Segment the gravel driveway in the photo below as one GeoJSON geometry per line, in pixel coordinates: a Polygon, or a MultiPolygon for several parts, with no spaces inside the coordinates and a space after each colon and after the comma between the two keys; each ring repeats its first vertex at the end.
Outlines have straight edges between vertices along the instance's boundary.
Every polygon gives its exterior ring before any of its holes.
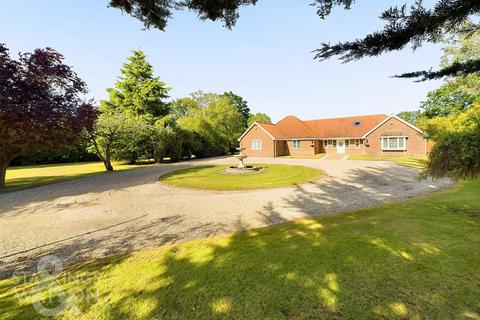
{"type": "Polygon", "coordinates": [[[208,236],[284,222],[289,220],[372,206],[384,202],[400,200],[435,191],[451,185],[449,181],[416,181],[417,170],[382,161],[349,161],[310,159],[246,159],[250,163],[280,163],[310,166],[324,170],[329,176],[314,183],[285,188],[248,191],[230,191],[224,192],[181,189],[164,185],[157,181],[160,175],[178,169],[197,165],[231,163],[235,160],[230,158],[210,159],[171,164],[95,176],[0,195],[0,278],[11,275],[15,271],[30,270],[42,255],[53,254],[63,259],[64,263],[71,263],[94,257],[99,257],[208,236]]]}

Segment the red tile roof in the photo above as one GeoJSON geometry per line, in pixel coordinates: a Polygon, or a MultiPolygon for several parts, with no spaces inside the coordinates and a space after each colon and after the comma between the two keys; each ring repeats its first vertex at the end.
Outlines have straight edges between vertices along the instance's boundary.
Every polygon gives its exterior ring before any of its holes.
{"type": "Polygon", "coordinates": [[[377,115],[372,115],[351,117],[311,120],[303,121],[294,116],[287,116],[273,125],[271,124],[257,123],[276,139],[282,139],[331,138],[359,138],[363,136],[383,121],[389,117],[383,114],[377,115]]]}

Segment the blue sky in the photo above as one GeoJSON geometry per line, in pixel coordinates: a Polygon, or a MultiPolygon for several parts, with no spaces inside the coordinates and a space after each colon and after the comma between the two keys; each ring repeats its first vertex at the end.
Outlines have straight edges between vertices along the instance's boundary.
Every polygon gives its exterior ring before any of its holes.
{"type": "Polygon", "coordinates": [[[396,113],[400,111],[417,109],[427,92],[439,86],[439,81],[416,83],[411,80],[391,79],[394,74],[437,66],[442,52],[438,45],[426,45],[414,52],[410,49],[346,64],[333,59],[325,62],[314,61],[312,52],[323,42],[349,40],[360,37],[383,26],[383,22],[376,17],[390,5],[404,1],[358,1],[350,12],[339,8],[325,20],[320,20],[307,0],[262,0],[254,7],[243,8],[238,23],[231,31],[214,22],[202,22],[191,12],[177,12],[164,33],[154,29],[145,32],[140,22],[116,9],[106,7],[108,0],[67,1],[63,0],[26,0],[16,1],[0,0],[0,42],[5,42],[13,53],[49,46],[65,54],[66,60],[87,83],[90,89],[89,96],[98,100],[106,97],[105,89],[114,85],[121,66],[132,49],[141,49],[145,51],[158,76],[172,88],[171,98],[183,97],[194,91],[216,92],[233,91],[245,98],[253,112],[266,112],[276,121],[288,114],[294,114],[303,119],[381,113],[396,113]]]}

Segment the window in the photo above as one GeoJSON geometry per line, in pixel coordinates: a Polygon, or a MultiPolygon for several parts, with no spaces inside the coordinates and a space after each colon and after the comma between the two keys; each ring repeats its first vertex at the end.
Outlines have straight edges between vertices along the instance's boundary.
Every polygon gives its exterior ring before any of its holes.
{"type": "Polygon", "coordinates": [[[333,148],[336,148],[337,144],[337,140],[333,140],[333,148]]]}
{"type": "Polygon", "coordinates": [[[292,144],[293,149],[300,149],[300,140],[294,140],[293,139],[292,144]]]}
{"type": "Polygon", "coordinates": [[[345,141],[345,147],[348,148],[349,148],[350,144],[350,140],[348,139],[346,140],[345,141]]]}
{"type": "Polygon", "coordinates": [[[354,126],[360,126],[361,124],[361,122],[359,121],[355,121],[354,124],[354,126]]]}
{"type": "Polygon", "coordinates": [[[262,141],[260,140],[251,140],[250,145],[250,149],[253,150],[262,150],[262,141]]]}
{"type": "Polygon", "coordinates": [[[323,140],[323,144],[325,150],[326,149],[328,148],[328,140],[323,140]]]}
{"type": "Polygon", "coordinates": [[[359,149],[362,142],[362,140],[360,139],[355,139],[355,148],[358,149],[359,149]]]}
{"type": "Polygon", "coordinates": [[[382,146],[382,150],[406,150],[406,137],[383,137],[381,138],[382,146]]]}

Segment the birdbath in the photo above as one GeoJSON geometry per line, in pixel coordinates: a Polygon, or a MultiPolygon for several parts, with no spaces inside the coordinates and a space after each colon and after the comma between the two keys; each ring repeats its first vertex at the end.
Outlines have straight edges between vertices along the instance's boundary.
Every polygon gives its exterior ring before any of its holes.
{"type": "Polygon", "coordinates": [[[240,153],[233,156],[239,160],[239,164],[236,168],[240,170],[245,169],[244,158],[245,160],[248,156],[245,155],[241,152],[246,149],[240,147],[236,149],[239,151],[239,152],[240,153]]]}

